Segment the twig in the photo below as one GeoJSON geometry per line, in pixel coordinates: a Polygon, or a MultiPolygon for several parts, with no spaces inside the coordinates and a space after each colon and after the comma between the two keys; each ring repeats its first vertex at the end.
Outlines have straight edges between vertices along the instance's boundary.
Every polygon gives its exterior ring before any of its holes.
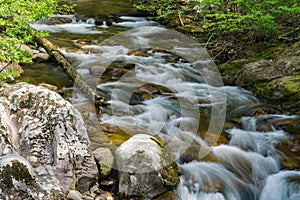
{"type": "Polygon", "coordinates": [[[179,14],[178,14],[181,26],[185,26],[182,19],[180,12],[179,14]]]}
{"type": "Polygon", "coordinates": [[[215,33],[211,34],[211,35],[208,39],[206,43],[205,48],[206,49],[213,35],[215,35],[215,33]]]}
{"type": "Polygon", "coordinates": [[[3,67],[0,71],[1,74],[11,63],[12,62],[8,62],[6,66],[3,67]]]}
{"type": "Polygon", "coordinates": [[[215,60],[226,48],[226,44],[222,46],[224,47],[219,51],[217,55],[214,56],[213,60],[215,60]]]}

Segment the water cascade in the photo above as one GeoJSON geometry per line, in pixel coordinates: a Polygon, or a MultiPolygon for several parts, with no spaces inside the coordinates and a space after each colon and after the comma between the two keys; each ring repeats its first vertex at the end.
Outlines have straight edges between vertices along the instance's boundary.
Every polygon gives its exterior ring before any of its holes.
{"type": "MultiPolygon", "coordinates": [[[[105,93],[110,105],[103,109],[103,114],[97,118],[99,125],[108,124],[131,136],[140,133],[145,133],[161,138],[177,160],[182,170],[181,182],[178,187],[178,198],[184,200],[205,199],[209,200],[284,199],[299,199],[300,195],[299,173],[295,171],[282,171],[281,161],[285,155],[276,148],[277,144],[289,139],[290,135],[282,130],[277,129],[273,122],[293,117],[281,115],[243,116],[240,120],[240,125],[226,130],[230,140],[227,144],[216,145],[225,123],[226,113],[248,104],[260,103],[258,99],[250,92],[237,87],[223,86],[221,78],[213,62],[205,50],[191,38],[160,26],[158,23],[141,18],[131,17],[121,17],[122,22],[115,23],[110,27],[103,25],[99,26],[95,25],[95,20],[90,19],[85,22],[78,21],[72,16],[66,16],[72,19],[71,23],[60,25],[48,25],[36,23],[31,25],[38,30],[45,30],[51,33],[50,37],[58,43],[62,52],[71,59],[84,79],[92,86],[105,93]],[[270,128],[263,132],[259,127],[265,121],[270,128]],[[109,39],[104,40],[103,35],[109,39]]],[[[74,90],[72,100],[79,110],[88,100],[74,90]]]]}

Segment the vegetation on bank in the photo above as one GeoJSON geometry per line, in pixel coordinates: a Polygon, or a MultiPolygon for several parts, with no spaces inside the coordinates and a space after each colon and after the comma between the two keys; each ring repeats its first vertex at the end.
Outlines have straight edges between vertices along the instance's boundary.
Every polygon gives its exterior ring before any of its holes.
{"type": "Polygon", "coordinates": [[[0,67],[0,80],[6,80],[10,76],[18,77],[19,76],[18,72],[14,71],[11,69],[6,70],[6,67],[15,62],[21,63],[19,62],[27,63],[32,61],[32,56],[29,51],[21,50],[21,44],[35,44],[35,37],[39,37],[47,34],[45,33],[35,31],[33,32],[29,24],[40,19],[44,17],[48,17],[56,13],[60,13],[71,12],[73,9],[73,7],[59,0],[0,0],[0,60],[5,66],[0,67]]]}
{"type": "MultiPolygon", "coordinates": [[[[135,6],[139,9],[146,10],[155,16],[155,18],[172,26],[183,32],[190,33],[205,40],[223,41],[227,41],[226,46],[230,41],[235,45],[231,45],[227,50],[233,49],[233,46],[254,44],[259,42],[276,41],[292,42],[300,39],[300,3],[296,0],[210,0],[135,0],[135,6]]],[[[217,46],[210,46],[211,49],[217,49],[217,46]]]]}
{"type": "Polygon", "coordinates": [[[207,33],[213,32],[221,37],[230,36],[253,40],[263,40],[286,36],[300,39],[300,33],[299,29],[300,21],[300,3],[296,0],[266,0],[193,0],[195,1],[181,0],[150,0],[136,6],[139,8],[151,10],[156,12],[157,19],[163,20],[169,18],[185,15],[204,30],[207,33]]]}
{"type": "Polygon", "coordinates": [[[65,4],[58,0],[17,0],[19,1],[11,0],[0,0],[0,61],[7,62],[31,62],[31,56],[28,51],[24,51],[20,49],[20,44],[29,43],[35,44],[34,38],[46,34],[38,32],[33,33],[29,25],[31,23],[40,19],[44,17],[49,17],[55,13],[59,13],[72,11],[72,7],[65,4]]]}

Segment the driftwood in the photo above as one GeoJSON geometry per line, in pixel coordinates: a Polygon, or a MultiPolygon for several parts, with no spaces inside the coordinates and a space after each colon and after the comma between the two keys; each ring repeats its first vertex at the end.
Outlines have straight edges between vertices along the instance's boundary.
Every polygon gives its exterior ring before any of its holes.
{"type": "Polygon", "coordinates": [[[52,42],[47,39],[43,37],[38,37],[40,38],[36,38],[36,40],[40,46],[42,46],[51,56],[55,58],[58,63],[69,77],[75,82],[82,91],[91,101],[95,103],[95,105],[100,113],[101,112],[100,107],[100,106],[104,106],[108,104],[107,103],[103,95],[99,92],[93,89],[83,80],[81,76],[72,65],[69,61],[57,48],[52,42]]]}

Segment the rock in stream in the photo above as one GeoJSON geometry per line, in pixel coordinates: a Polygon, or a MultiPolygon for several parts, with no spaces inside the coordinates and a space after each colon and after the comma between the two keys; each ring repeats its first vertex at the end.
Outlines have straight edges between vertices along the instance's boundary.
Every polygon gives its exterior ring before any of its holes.
{"type": "Polygon", "coordinates": [[[144,134],[139,134],[132,137],[121,145],[115,152],[117,168],[119,171],[119,194],[127,197],[133,196],[141,198],[152,198],[165,192],[174,189],[178,184],[180,171],[177,165],[173,160],[172,156],[169,154],[162,148],[157,139],[152,136],[144,134]]]}

